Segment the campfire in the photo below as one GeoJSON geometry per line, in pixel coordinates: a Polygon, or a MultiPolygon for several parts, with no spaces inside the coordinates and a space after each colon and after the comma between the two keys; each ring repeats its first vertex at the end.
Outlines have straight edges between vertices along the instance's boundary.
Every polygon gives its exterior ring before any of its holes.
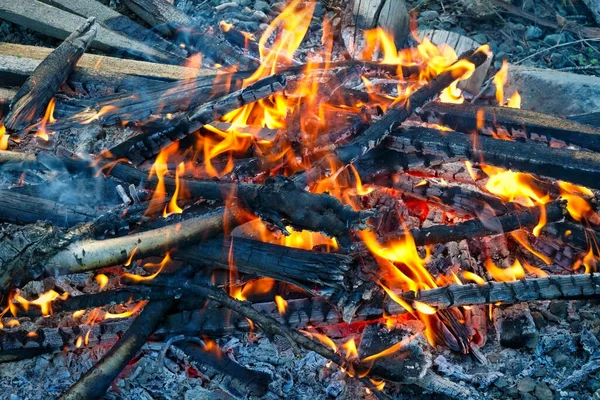
{"type": "MultiPolygon", "coordinates": [[[[23,0],[0,6],[0,18],[62,40],[54,50],[0,42],[1,76],[18,89],[2,99],[3,115],[0,136],[0,357],[3,388],[10,370],[29,368],[28,379],[36,380],[54,359],[69,360],[61,384],[43,390],[62,399],[166,397],[300,398],[304,396],[356,398],[430,398],[431,394],[463,399],[496,398],[506,386],[539,399],[585,396],[575,385],[599,369],[598,325],[580,322],[577,331],[557,330],[564,320],[584,320],[600,293],[599,257],[600,129],[586,116],[567,118],[520,107],[527,97],[510,85],[511,66],[505,61],[493,72],[491,47],[452,32],[420,30],[403,1],[289,1],[270,13],[247,9],[262,24],[251,33],[244,21],[226,16],[242,2],[217,4],[213,18],[200,22],[166,0],[123,0],[128,17],[95,0],[23,0]],[[559,359],[568,343],[577,360],[559,372],[550,361],[539,361],[555,374],[543,381],[533,364],[493,364],[502,358],[559,359]],[[163,387],[142,395],[138,385],[163,387]]],[[[11,398],[38,398],[18,391],[11,398]]]]}

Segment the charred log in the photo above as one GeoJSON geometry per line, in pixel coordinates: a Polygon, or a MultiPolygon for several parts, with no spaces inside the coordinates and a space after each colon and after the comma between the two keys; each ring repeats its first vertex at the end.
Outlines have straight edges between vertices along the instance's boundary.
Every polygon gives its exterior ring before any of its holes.
{"type": "Polygon", "coordinates": [[[458,104],[438,103],[431,103],[418,112],[421,119],[427,122],[440,123],[460,132],[473,132],[478,131],[478,123],[492,131],[499,127],[505,128],[514,139],[531,139],[536,135],[540,137],[545,137],[549,140],[555,139],[595,151],[600,151],[600,130],[587,125],[537,112],[506,107],[479,106],[469,103],[458,104]]]}
{"type": "Polygon", "coordinates": [[[389,139],[386,146],[391,149],[405,153],[414,154],[426,160],[432,157],[446,157],[470,160],[476,163],[483,161],[487,164],[509,169],[518,170],[567,181],[593,188],[600,188],[597,177],[600,172],[600,156],[596,153],[549,147],[544,144],[529,142],[525,143],[499,140],[483,136],[477,136],[477,147],[473,148],[473,136],[455,132],[443,132],[426,128],[410,128],[395,131],[389,139]]]}
{"type": "Polygon", "coordinates": [[[94,18],[89,18],[84,24],[79,27],[53,52],[43,61],[39,65],[17,93],[11,102],[10,111],[3,124],[10,130],[20,130],[30,125],[36,120],[43,115],[50,100],[56,93],[73,69],[79,59],[96,36],[97,27],[94,18]]]}

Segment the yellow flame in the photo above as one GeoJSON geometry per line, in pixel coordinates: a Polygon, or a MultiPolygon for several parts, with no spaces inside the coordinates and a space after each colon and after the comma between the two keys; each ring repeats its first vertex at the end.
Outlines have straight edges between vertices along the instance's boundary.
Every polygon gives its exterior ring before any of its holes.
{"type": "Polygon", "coordinates": [[[152,280],[157,277],[167,264],[171,262],[170,252],[167,253],[161,262],[157,264],[155,263],[148,263],[144,265],[144,268],[158,268],[156,272],[150,275],[146,276],[136,275],[137,274],[124,273],[123,276],[136,282],[147,281],[152,280]]]}
{"type": "Polygon", "coordinates": [[[109,280],[107,276],[103,274],[99,274],[97,275],[96,275],[95,279],[97,282],[100,288],[101,289],[105,287],[108,284],[109,280]]]}
{"type": "Polygon", "coordinates": [[[114,313],[106,312],[104,316],[105,319],[114,319],[125,318],[130,316],[136,313],[142,309],[147,302],[146,300],[138,302],[131,310],[125,312],[119,313],[114,313]]]}
{"type": "Polygon", "coordinates": [[[52,310],[51,303],[56,300],[66,300],[69,296],[67,292],[66,292],[61,295],[54,290],[50,290],[40,295],[37,299],[31,301],[27,300],[18,294],[19,293],[15,294],[14,299],[27,311],[30,305],[34,305],[40,307],[42,315],[48,315],[52,314],[52,310]]]}
{"type": "Polygon", "coordinates": [[[287,311],[287,306],[288,304],[286,300],[280,296],[276,294],[275,298],[275,302],[277,306],[278,310],[281,315],[285,315],[287,311]]]}
{"type": "Polygon", "coordinates": [[[492,261],[488,259],[485,264],[487,270],[493,278],[493,279],[497,281],[506,282],[515,281],[524,277],[525,276],[525,272],[519,260],[515,260],[512,266],[507,268],[500,268],[495,265],[492,261]]]}

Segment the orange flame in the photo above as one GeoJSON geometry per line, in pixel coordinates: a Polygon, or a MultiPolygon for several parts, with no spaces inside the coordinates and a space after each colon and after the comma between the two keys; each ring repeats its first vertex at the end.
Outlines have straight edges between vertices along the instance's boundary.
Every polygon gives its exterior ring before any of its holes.
{"type": "Polygon", "coordinates": [[[130,316],[136,313],[142,309],[147,302],[146,300],[138,302],[131,310],[125,312],[119,313],[114,313],[106,312],[104,316],[105,319],[114,319],[125,318],[130,316]]]}
{"type": "MultiPolygon", "coordinates": [[[[27,311],[30,305],[40,306],[41,311],[42,315],[48,315],[52,314],[52,310],[51,303],[56,300],[66,300],[69,296],[67,292],[60,295],[54,290],[50,290],[40,295],[36,300],[30,301],[22,297],[17,293],[13,298],[27,311]]],[[[17,315],[14,312],[13,315],[17,315]]]]}
{"type": "Polygon", "coordinates": [[[170,252],[167,253],[161,262],[157,264],[155,263],[148,263],[144,265],[144,268],[158,268],[156,272],[150,275],[144,276],[126,273],[123,274],[124,277],[132,280],[136,282],[147,281],[152,280],[157,277],[167,264],[171,262],[170,252]]]}
{"type": "Polygon", "coordinates": [[[53,116],[54,111],[55,107],[55,100],[53,97],[48,104],[44,116],[41,121],[34,125],[33,127],[37,128],[37,133],[33,136],[41,138],[46,141],[50,140],[49,139],[49,134],[53,134],[55,132],[48,132],[46,129],[47,124],[56,122],[56,120],[53,116]]]}
{"type": "Polygon", "coordinates": [[[485,264],[487,270],[493,278],[493,279],[497,281],[506,282],[515,281],[524,277],[525,276],[525,272],[519,260],[515,260],[512,266],[507,268],[500,268],[495,265],[492,261],[488,259],[485,264]]]}
{"type": "Polygon", "coordinates": [[[0,150],[7,150],[8,148],[8,142],[10,135],[6,135],[6,129],[4,125],[2,124],[0,124],[0,150]]]}
{"type": "Polygon", "coordinates": [[[310,337],[311,338],[315,338],[319,341],[326,346],[330,348],[335,352],[337,352],[337,346],[333,341],[333,340],[326,335],[319,333],[314,332],[310,332],[303,330],[298,330],[302,333],[310,337]]]}
{"type": "Polygon", "coordinates": [[[99,274],[97,275],[96,275],[95,279],[97,282],[100,288],[101,289],[105,287],[108,284],[109,280],[107,276],[103,274],[99,274]]]}
{"type": "Polygon", "coordinates": [[[354,338],[352,338],[347,341],[341,346],[345,351],[345,358],[349,360],[359,359],[358,358],[358,354],[356,344],[354,338]]]}
{"type": "Polygon", "coordinates": [[[275,302],[279,311],[280,315],[285,315],[287,311],[287,306],[288,304],[286,300],[280,296],[276,294],[275,298],[275,302]]]}

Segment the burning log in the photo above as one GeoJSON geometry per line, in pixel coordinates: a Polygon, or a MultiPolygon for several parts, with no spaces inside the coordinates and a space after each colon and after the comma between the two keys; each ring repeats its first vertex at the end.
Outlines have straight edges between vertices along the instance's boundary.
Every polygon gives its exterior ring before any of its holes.
{"type": "Polygon", "coordinates": [[[150,301],[120,340],[113,346],[105,356],[81,377],[78,382],[59,398],[65,400],[96,399],[102,397],[116,377],[142,347],[155,328],[172,305],[172,301],[150,301]]]}
{"type": "Polygon", "coordinates": [[[56,93],[59,87],[66,79],[83,53],[94,39],[97,29],[94,18],[89,18],[84,24],[80,26],[54,51],[43,61],[39,65],[33,73],[17,93],[11,102],[10,111],[3,124],[10,130],[22,130],[43,115],[50,100],[56,93]]]}
{"type": "Polygon", "coordinates": [[[184,344],[176,346],[189,356],[193,363],[197,365],[200,371],[207,366],[230,377],[229,381],[226,385],[230,392],[235,395],[246,398],[249,396],[255,396],[260,397],[265,395],[269,390],[268,386],[271,382],[271,378],[267,373],[255,370],[251,370],[242,366],[227,356],[218,346],[214,345],[209,349],[205,342],[197,339],[193,340],[185,340],[184,344]]]}
{"type": "MultiPolygon", "coordinates": [[[[4,2],[0,7],[0,18],[58,39],[64,39],[86,21],[84,18],[34,0],[22,0],[17,2],[4,2]]],[[[170,55],[138,41],[110,30],[102,26],[98,26],[96,38],[89,46],[105,51],[123,52],[134,57],[150,61],[157,61],[169,64],[176,64],[180,61],[170,55]]]]}
{"type": "Polygon", "coordinates": [[[286,81],[284,77],[279,75],[273,75],[218,99],[203,105],[189,112],[181,118],[175,121],[167,120],[168,127],[157,132],[141,133],[111,148],[111,152],[116,158],[125,157],[138,164],[155,155],[165,146],[175,141],[183,138],[205,125],[217,120],[226,114],[237,109],[281,91],[285,88],[286,81]]]}
{"type": "Polygon", "coordinates": [[[436,156],[464,159],[477,163],[483,160],[487,164],[509,169],[513,169],[521,171],[554,178],[593,188],[600,188],[597,177],[600,172],[600,155],[596,153],[549,147],[544,144],[529,142],[517,142],[498,140],[484,136],[478,136],[475,149],[472,135],[448,131],[441,131],[425,128],[409,128],[395,131],[389,138],[386,144],[388,148],[405,153],[417,155],[426,159],[436,156]]]}
{"type": "Polygon", "coordinates": [[[186,58],[187,52],[180,47],[162,38],[155,33],[141,26],[125,16],[95,0],[79,0],[75,2],[67,0],[43,0],[46,4],[86,17],[95,17],[97,21],[110,29],[124,34],[143,43],[150,44],[154,47],[163,51],[182,61],[186,58]]]}
{"type": "Polygon", "coordinates": [[[173,258],[190,264],[216,268],[227,269],[232,265],[240,272],[256,276],[268,277],[294,284],[314,293],[314,286],[319,284],[318,290],[322,296],[327,288],[336,288],[345,286],[346,275],[352,263],[352,258],[346,255],[331,253],[319,253],[240,238],[234,238],[230,240],[216,239],[207,241],[197,245],[183,248],[173,253],[173,258]]]}
{"type": "MultiPolygon", "coordinates": [[[[485,220],[475,219],[450,225],[436,225],[425,228],[416,228],[409,231],[416,245],[420,246],[438,243],[457,241],[469,238],[486,236],[513,231],[523,228],[532,228],[540,224],[544,224],[544,218],[552,222],[562,219],[565,214],[565,202],[559,200],[543,205],[544,211],[539,207],[526,208],[509,212],[504,215],[485,220]]],[[[400,235],[401,239],[405,235],[400,235]]]]}
{"type": "Polygon", "coordinates": [[[417,113],[426,122],[439,123],[460,132],[469,132],[480,131],[482,126],[493,131],[499,127],[505,128],[514,139],[524,138],[531,139],[533,135],[556,139],[595,151],[600,151],[600,129],[583,124],[537,112],[506,107],[479,106],[469,103],[457,104],[439,103],[429,104],[417,113]]]}
{"type": "Polygon", "coordinates": [[[5,256],[0,252],[3,262],[3,267],[0,271],[0,293],[4,294],[15,285],[23,284],[44,274],[53,275],[62,275],[83,272],[125,263],[129,258],[137,259],[154,255],[162,255],[174,248],[186,245],[198,240],[198,236],[210,237],[222,231],[224,218],[223,209],[218,209],[213,212],[181,222],[176,229],[172,226],[165,227],[121,237],[103,240],[88,240],[72,241],[60,237],[56,231],[39,226],[29,226],[15,232],[7,228],[6,235],[17,236],[12,240],[16,240],[14,249],[5,256]],[[26,240],[18,239],[26,235],[26,240]]]}
{"type": "MultiPolygon", "coordinates": [[[[460,66],[460,62],[468,62],[477,67],[487,60],[487,54],[480,50],[464,53],[455,64],[455,68],[451,67],[437,76],[410,96],[401,106],[395,105],[390,106],[383,118],[371,126],[361,135],[347,144],[337,148],[332,153],[333,159],[338,160],[345,166],[352,163],[365,154],[381,144],[387,136],[408,118],[416,108],[421,107],[460,77],[467,72],[465,68],[460,66]]],[[[330,168],[330,157],[318,161],[310,170],[295,178],[297,182],[301,182],[305,185],[318,179],[330,168]]]]}

